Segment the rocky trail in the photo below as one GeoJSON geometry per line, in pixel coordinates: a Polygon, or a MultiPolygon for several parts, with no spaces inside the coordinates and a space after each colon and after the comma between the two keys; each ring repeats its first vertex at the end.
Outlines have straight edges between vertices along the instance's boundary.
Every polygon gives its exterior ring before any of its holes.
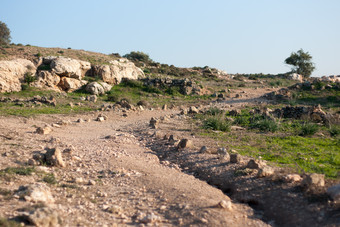
{"type": "MultiPolygon", "coordinates": [[[[25,176],[16,175],[9,179],[1,180],[1,190],[10,192],[6,198],[5,193],[0,194],[0,216],[20,221],[25,224],[39,223],[44,226],[200,226],[336,226],[333,221],[336,217],[325,208],[312,204],[305,210],[306,201],[294,184],[285,185],[251,175],[235,178],[233,173],[245,163],[231,164],[219,156],[199,153],[200,147],[211,142],[197,137],[192,133],[190,124],[177,108],[172,110],[116,111],[102,112],[102,119],[97,120],[98,113],[74,116],[45,115],[32,118],[0,117],[0,170],[9,167],[26,166],[34,153],[43,152],[46,147],[59,148],[62,152],[65,167],[40,165],[35,167],[33,174],[25,176]],[[46,186],[45,192],[38,192],[47,198],[43,201],[35,198],[33,193],[20,196],[20,186],[32,185],[32,188],[46,186]],[[193,141],[193,145],[178,151],[173,143],[166,139],[171,135],[180,139],[187,138],[193,141]],[[45,134],[36,134],[36,128],[48,124],[53,130],[45,134]],[[52,173],[56,179],[56,184],[47,184],[41,177],[52,173]],[[152,117],[161,120],[157,129],[150,128],[149,122],[152,117]],[[47,209],[40,202],[48,202],[47,209]],[[268,192],[273,189],[273,193],[268,192]]],[[[245,94],[236,100],[232,99],[226,102],[213,104],[227,108],[264,102],[260,98],[267,90],[247,90],[245,94]]]]}

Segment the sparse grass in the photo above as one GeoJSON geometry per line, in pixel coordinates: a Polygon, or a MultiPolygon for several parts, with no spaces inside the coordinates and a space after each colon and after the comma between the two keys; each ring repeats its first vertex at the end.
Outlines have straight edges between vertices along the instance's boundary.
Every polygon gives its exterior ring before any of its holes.
{"type": "Polygon", "coordinates": [[[0,226],[3,227],[20,227],[21,225],[21,224],[15,221],[9,220],[5,218],[0,218],[0,226]]]}
{"type": "Polygon", "coordinates": [[[2,170],[0,170],[0,175],[5,174],[16,174],[25,176],[32,175],[33,171],[34,173],[34,168],[28,167],[8,167],[2,170]]]}
{"type": "Polygon", "coordinates": [[[53,173],[48,173],[50,174],[46,174],[43,178],[43,181],[49,184],[57,184],[57,181],[53,173]]]}
{"type": "Polygon", "coordinates": [[[329,129],[329,132],[332,137],[336,137],[336,136],[340,135],[340,125],[331,125],[329,129]]]}
{"type": "Polygon", "coordinates": [[[275,132],[279,130],[279,126],[277,122],[273,120],[269,119],[261,119],[250,123],[250,128],[257,129],[258,129],[263,132],[275,132]]]}

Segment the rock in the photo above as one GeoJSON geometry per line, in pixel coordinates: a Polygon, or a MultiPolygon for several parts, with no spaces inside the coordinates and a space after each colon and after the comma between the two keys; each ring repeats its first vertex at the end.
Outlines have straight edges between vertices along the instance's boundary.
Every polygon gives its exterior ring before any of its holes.
{"type": "Polygon", "coordinates": [[[308,175],[303,179],[302,184],[303,186],[312,187],[314,186],[319,187],[324,187],[325,185],[325,179],[324,181],[325,175],[323,174],[311,173],[313,174],[308,175]]]}
{"type": "Polygon", "coordinates": [[[232,203],[231,201],[223,200],[221,201],[217,204],[218,209],[219,208],[229,210],[229,211],[232,210],[232,203]]]}
{"type": "Polygon", "coordinates": [[[0,93],[9,92],[22,91],[21,84],[24,83],[25,74],[30,74],[35,77],[36,68],[32,62],[28,60],[24,59],[14,59],[16,60],[6,61],[0,61],[0,93]]]}
{"type": "Polygon", "coordinates": [[[208,153],[208,148],[206,146],[202,146],[199,152],[202,153],[208,153]]]}
{"type": "Polygon", "coordinates": [[[100,79],[109,84],[119,84],[122,80],[123,79],[136,80],[139,78],[144,78],[145,76],[142,70],[134,65],[135,64],[126,59],[120,59],[118,60],[111,61],[110,60],[109,65],[99,65],[93,66],[93,74],[100,77],[100,79]]]}
{"type": "Polygon", "coordinates": [[[191,140],[187,139],[181,139],[177,147],[178,149],[191,148],[193,147],[193,144],[191,140]]]}
{"type": "Polygon", "coordinates": [[[61,89],[67,92],[72,92],[79,89],[87,83],[87,81],[83,80],[73,79],[75,78],[62,77],[59,84],[58,85],[61,89]]]}
{"type": "Polygon", "coordinates": [[[93,95],[101,95],[105,94],[105,92],[103,86],[97,82],[92,82],[90,83],[86,86],[85,90],[93,95]]]}
{"type": "Polygon", "coordinates": [[[165,103],[162,107],[162,110],[167,110],[167,105],[165,103]]]}
{"type": "Polygon", "coordinates": [[[340,202],[340,184],[339,184],[332,186],[327,189],[327,193],[333,201],[338,202],[340,202]]]}
{"type": "Polygon", "coordinates": [[[246,128],[239,126],[235,126],[234,124],[232,127],[231,125],[231,130],[234,131],[242,131],[246,130],[246,128]]]}
{"type": "Polygon", "coordinates": [[[285,176],[284,179],[285,181],[289,183],[293,183],[302,181],[302,179],[300,175],[296,174],[289,174],[285,176]]]}
{"type": "Polygon", "coordinates": [[[230,153],[230,163],[240,163],[242,159],[241,155],[236,153],[232,153],[231,155],[230,153]]]}
{"type": "Polygon", "coordinates": [[[80,184],[84,183],[84,181],[82,177],[77,177],[72,181],[75,183],[80,184]]]}
{"type": "Polygon", "coordinates": [[[62,155],[62,153],[60,149],[58,148],[46,148],[46,153],[44,154],[46,163],[53,166],[63,167],[67,166],[66,165],[63,160],[62,155]]]}
{"type": "Polygon", "coordinates": [[[96,118],[96,121],[102,122],[105,121],[105,118],[101,116],[100,116],[96,118]]]}
{"type": "Polygon", "coordinates": [[[303,76],[299,74],[295,73],[292,73],[287,76],[289,78],[287,79],[296,80],[298,81],[301,82],[303,81],[303,76]]]}
{"type": "Polygon", "coordinates": [[[150,105],[146,100],[142,100],[138,102],[137,105],[145,107],[148,107],[150,105]]]}
{"type": "Polygon", "coordinates": [[[26,201],[35,202],[43,202],[47,204],[52,203],[54,203],[54,199],[49,188],[49,187],[42,183],[35,183],[33,184],[32,184],[24,186],[20,186],[16,194],[21,198],[25,199],[26,201]]]}
{"type": "Polygon", "coordinates": [[[251,161],[250,159],[246,167],[246,168],[253,169],[259,169],[263,167],[264,165],[264,163],[258,160],[251,159],[251,161]]]}
{"type": "Polygon", "coordinates": [[[149,123],[149,126],[154,129],[157,129],[158,128],[159,120],[156,120],[156,119],[152,117],[149,123]]]}
{"type": "Polygon", "coordinates": [[[158,216],[153,213],[150,213],[140,220],[141,223],[145,223],[146,224],[159,222],[161,221],[161,217],[158,216]]]}
{"type": "Polygon", "coordinates": [[[43,71],[38,71],[37,76],[37,80],[31,83],[31,86],[39,88],[57,91],[60,91],[60,89],[58,86],[61,80],[59,76],[49,71],[45,71],[45,70],[43,71]]]}
{"type": "Polygon", "coordinates": [[[191,106],[189,109],[189,112],[187,113],[194,114],[198,114],[199,112],[199,111],[195,106],[191,106]]]}
{"type": "Polygon", "coordinates": [[[30,211],[28,214],[24,215],[24,217],[29,223],[38,227],[56,227],[60,226],[61,222],[61,220],[57,211],[49,207],[39,207],[35,209],[30,211]]]}
{"type": "Polygon", "coordinates": [[[93,102],[97,102],[97,96],[95,95],[89,95],[91,96],[87,96],[86,99],[88,101],[93,102]]]}
{"type": "Polygon", "coordinates": [[[233,110],[229,111],[229,115],[232,116],[237,116],[241,114],[241,111],[238,109],[233,110]]]}
{"type": "Polygon", "coordinates": [[[91,68],[91,64],[88,62],[83,61],[69,58],[61,57],[52,58],[52,59],[50,63],[51,71],[60,76],[68,77],[78,79],[76,80],[81,80],[85,75],[91,68]]]}
{"type": "Polygon", "coordinates": [[[257,176],[260,177],[268,177],[274,175],[274,170],[273,168],[268,166],[264,166],[264,167],[259,169],[258,174],[257,176]]]}
{"type": "Polygon", "coordinates": [[[52,132],[52,129],[51,128],[46,126],[47,127],[39,127],[36,129],[36,133],[43,135],[46,135],[52,132]]]}
{"type": "Polygon", "coordinates": [[[170,141],[168,142],[172,142],[178,140],[177,138],[178,137],[174,135],[170,135],[168,140],[170,141]]]}
{"type": "Polygon", "coordinates": [[[94,185],[92,186],[96,185],[96,182],[93,180],[89,180],[88,184],[90,185],[94,185]]]}
{"type": "Polygon", "coordinates": [[[123,209],[119,206],[118,205],[114,205],[112,206],[111,206],[105,209],[105,211],[106,211],[113,214],[119,215],[123,213],[123,209]]]}
{"type": "Polygon", "coordinates": [[[84,123],[85,121],[81,118],[80,118],[76,121],[79,123],[84,123]]]}

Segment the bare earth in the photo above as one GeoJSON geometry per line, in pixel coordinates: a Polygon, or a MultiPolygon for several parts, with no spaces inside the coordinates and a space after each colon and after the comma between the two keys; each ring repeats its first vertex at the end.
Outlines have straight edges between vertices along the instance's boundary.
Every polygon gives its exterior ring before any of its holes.
{"type": "MultiPolygon", "coordinates": [[[[55,204],[48,204],[59,213],[62,221],[61,226],[183,226],[270,226],[270,222],[264,223],[261,218],[247,203],[238,203],[233,200],[231,208],[227,209],[220,208],[216,205],[222,200],[229,201],[229,197],[220,190],[197,178],[190,172],[191,167],[186,169],[169,154],[172,150],[171,145],[162,146],[162,136],[166,134],[175,134],[179,137],[190,137],[190,132],[186,131],[190,125],[185,122],[185,117],[179,115],[179,109],[172,110],[151,110],[127,112],[128,117],[123,117],[123,112],[104,112],[108,119],[103,122],[94,121],[100,112],[77,116],[44,115],[33,118],[0,117],[0,169],[25,165],[34,152],[43,151],[45,147],[71,148],[73,152],[70,156],[64,155],[65,167],[35,167],[47,172],[54,173],[58,182],[54,185],[46,183],[50,188],[55,199],[55,204]],[[63,120],[72,123],[59,127],[53,127],[53,131],[47,135],[35,134],[36,126],[50,125],[63,120]],[[158,130],[148,128],[150,117],[166,117],[158,130]],[[92,121],[81,123],[75,122],[80,118],[92,121]],[[74,185],[74,187],[60,187],[64,185],[74,185]],[[164,151],[169,157],[168,162],[164,151]]],[[[0,217],[13,218],[21,215],[21,209],[35,204],[15,197],[6,199],[0,195],[0,217]]],[[[31,176],[21,176],[17,175],[10,181],[1,181],[1,189],[17,190],[19,186],[42,181],[38,173],[31,176]]],[[[240,99],[230,100],[225,103],[216,105],[232,105],[236,107],[257,102],[257,98],[269,90],[247,90],[247,95],[240,99]]],[[[195,146],[187,154],[197,153],[201,145],[210,141],[202,141],[192,136],[195,146]]],[[[218,159],[204,156],[195,161],[211,159],[213,161],[218,159]]],[[[305,223],[316,222],[312,219],[305,223]]],[[[310,212],[311,217],[316,213],[310,212]]],[[[317,215],[314,220],[319,220],[317,215]]]]}

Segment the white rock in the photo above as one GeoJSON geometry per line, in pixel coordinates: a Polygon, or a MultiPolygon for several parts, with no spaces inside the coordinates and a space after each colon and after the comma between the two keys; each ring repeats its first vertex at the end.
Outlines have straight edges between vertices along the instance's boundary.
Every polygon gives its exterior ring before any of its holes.
{"type": "Polygon", "coordinates": [[[18,196],[23,198],[27,201],[38,202],[44,202],[48,204],[49,203],[54,203],[54,199],[49,188],[49,187],[42,183],[35,183],[33,184],[24,186],[20,186],[17,193],[18,196]]]}

